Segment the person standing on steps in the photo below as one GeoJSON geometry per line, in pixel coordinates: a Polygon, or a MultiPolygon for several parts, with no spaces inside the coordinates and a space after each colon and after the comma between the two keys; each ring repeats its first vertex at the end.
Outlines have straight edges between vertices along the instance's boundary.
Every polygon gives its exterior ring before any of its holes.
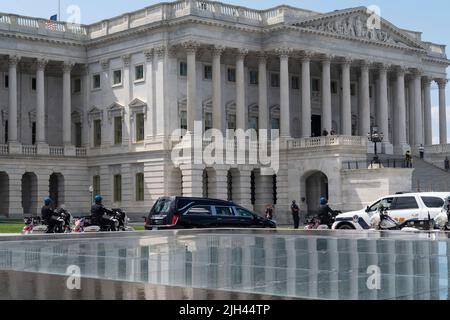
{"type": "Polygon", "coordinates": [[[419,148],[420,159],[424,159],[425,149],[422,143],[419,148]]]}
{"type": "Polygon", "coordinates": [[[449,156],[447,156],[444,161],[444,166],[446,171],[449,171],[450,169],[450,159],[447,157],[449,156]]]}
{"type": "Polygon", "coordinates": [[[294,229],[299,229],[300,219],[300,215],[299,217],[300,210],[295,200],[292,202],[291,209],[291,210],[294,222],[294,229]]]}
{"type": "Polygon", "coordinates": [[[412,168],[412,159],[411,152],[408,150],[405,155],[405,162],[406,168],[412,168]]]}

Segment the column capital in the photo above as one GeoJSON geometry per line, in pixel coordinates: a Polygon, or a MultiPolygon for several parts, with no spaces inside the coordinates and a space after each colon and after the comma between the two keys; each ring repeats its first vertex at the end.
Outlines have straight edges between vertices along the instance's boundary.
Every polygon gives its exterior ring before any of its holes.
{"type": "Polygon", "coordinates": [[[441,78],[439,79],[435,79],[435,80],[438,85],[439,89],[445,89],[448,82],[448,79],[445,79],[441,78]]]}
{"type": "Polygon", "coordinates": [[[350,56],[344,56],[346,57],[341,57],[339,62],[344,66],[350,66],[352,64],[353,60],[350,56]]]}
{"type": "Polygon", "coordinates": [[[224,46],[220,46],[221,45],[217,46],[214,46],[211,51],[212,51],[213,58],[214,57],[221,57],[224,52],[226,49],[226,47],[224,46]]]}
{"type": "Polygon", "coordinates": [[[269,55],[268,52],[264,51],[259,51],[257,54],[257,56],[259,64],[263,63],[264,64],[268,63],[269,59],[269,55]]]}
{"type": "Polygon", "coordinates": [[[394,66],[394,70],[396,71],[397,75],[404,76],[408,72],[409,68],[403,65],[396,65],[398,66],[394,66]]]}
{"type": "Polygon", "coordinates": [[[70,61],[64,61],[62,65],[62,69],[64,73],[70,73],[72,70],[75,64],[74,62],[70,61]]]}
{"type": "Polygon", "coordinates": [[[197,41],[191,40],[189,40],[182,43],[183,48],[186,50],[187,54],[195,54],[200,46],[200,45],[197,41]]]}
{"type": "Polygon", "coordinates": [[[289,58],[290,54],[291,56],[293,52],[293,49],[291,48],[286,47],[276,48],[275,52],[280,58],[281,59],[285,59],[289,58]]]}
{"type": "Polygon", "coordinates": [[[165,54],[167,49],[166,46],[162,45],[154,48],[154,53],[160,58],[162,58],[165,54]]]}
{"type": "Polygon", "coordinates": [[[376,63],[375,65],[378,71],[378,72],[383,73],[384,73],[388,72],[391,68],[392,66],[390,64],[379,62],[381,63],[376,63]]]}
{"type": "Polygon", "coordinates": [[[426,87],[430,86],[432,81],[433,81],[433,78],[431,77],[432,76],[426,75],[422,77],[422,82],[424,87],[426,87]]]}
{"type": "Polygon", "coordinates": [[[359,64],[362,71],[369,71],[369,70],[373,64],[373,62],[368,60],[361,60],[359,64]]]}
{"type": "Polygon", "coordinates": [[[311,51],[305,51],[307,50],[300,52],[299,57],[302,62],[310,62],[311,60],[315,55],[315,53],[311,51]]]}
{"type": "Polygon", "coordinates": [[[48,64],[48,60],[43,58],[41,58],[36,60],[36,65],[38,70],[44,70],[47,64],[48,64]]]}
{"type": "Polygon", "coordinates": [[[21,57],[20,57],[16,55],[11,55],[13,56],[9,56],[8,61],[9,66],[17,66],[20,61],[21,57]]]}
{"type": "Polygon", "coordinates": [[[331,54],[321,54],[319,57],[320,60],[322,64],[330,64],[333,59],[335,59],[335,56],[331,54]]]}
{"type": "Polygon", "coordinates": [[[152,61],[154,56],[154,49],[152,48],[150,48],[143,51],[143,52],[146,59],[146,61],[152,61]]]}
{"type": "Polygon", "coordinates": [[[247,48],[238,48],[237,51],[237,58],[242,60],[243,58],[244,60],[247,55],[248,55],[249,51],[247,48]]]}
{"type": "Polygon", "coordinates": [[[109,69],[109,59],[101,59],[103,60],[99,60],[101,61],[99,62],[103,70],[105,71],[109,69]]]}
{"type": "Polygon", "coordinates": [[[131,59],[131,54],[126,54],[121,57],[123,62],[124,66],[128,67],[130,65],[131,59]]]}
{"type": "Polygon", "coordinates": [[[418,77],[422,77],[423,73],[423,70],[419,68],[410,68],[412,76],[416,78],[418,77]]]}

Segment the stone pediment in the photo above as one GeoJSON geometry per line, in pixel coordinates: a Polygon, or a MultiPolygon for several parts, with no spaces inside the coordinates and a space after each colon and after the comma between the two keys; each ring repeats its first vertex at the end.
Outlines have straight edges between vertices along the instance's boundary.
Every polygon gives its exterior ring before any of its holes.
{"type": "Polygon", "coordinates": [[[122,120],[124,120],[125,108],[124,106],[116,102],[114,102],[109,106],[107,110],[108,116],[108,120],[111,122],[113,118],[118,117],[122,117],[122,120]]]}
{"type": "Polygon", "coordinates": [[[103,120],[103,111],[95,106],[94,106],[89,110],[88,115],[88,121],[90,125],[92,121],[97,120],[103,120]]]}
{"type": "Polygon", "coordinates": [[[294,24],[296,26],[337,36],[352,38],[365,41],[375,42],[381,44],[391,45],[420,50],[426,50],[426,47],[419,41],[415,39],[410,35],[379,16],[375,13],[370,11],[365,7],[359,7],[359,8],[336,11],[331,13],[313,17],[294,24]]]}

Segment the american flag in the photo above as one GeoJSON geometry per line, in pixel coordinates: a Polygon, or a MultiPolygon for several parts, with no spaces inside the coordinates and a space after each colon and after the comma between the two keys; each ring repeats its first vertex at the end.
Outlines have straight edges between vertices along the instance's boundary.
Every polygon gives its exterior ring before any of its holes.
{"type": "Polygon", "coordinates": [[[46,28],[52,31],[56,31],[58,26],[56,22],[57,20],[57,15],[53,15],[55,16],[51,16],[50,18],[51,19],[46,22],[46,28]]]}

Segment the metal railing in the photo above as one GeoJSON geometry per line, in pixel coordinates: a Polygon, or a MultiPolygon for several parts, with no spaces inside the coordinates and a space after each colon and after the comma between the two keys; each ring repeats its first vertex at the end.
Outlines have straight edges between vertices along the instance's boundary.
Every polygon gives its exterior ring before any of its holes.
{"type": "Polygon", "coordinates": [[[4,145],[0,145],[0,155],[5,155],[9,154],[9,145],[5,144],[4,145]]]}
{"type": "Polygon", "coordinates": [[[372,159],[373,160],[361,160],[347,161],[343,162],[343,169],[350,170],[371,169],[380,168],[391,168],[404,169],[413,168],[412,162],[408,162],[404,159],[387,159],[379,160],[378,162],[372,159]]]}

